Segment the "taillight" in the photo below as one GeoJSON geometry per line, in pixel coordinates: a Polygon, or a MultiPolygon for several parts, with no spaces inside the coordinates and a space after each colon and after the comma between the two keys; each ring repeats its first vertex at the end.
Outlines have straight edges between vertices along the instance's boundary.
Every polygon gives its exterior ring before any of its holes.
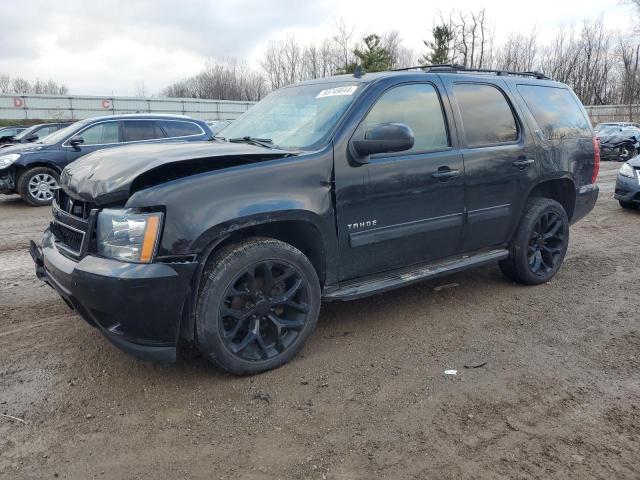
{"type": "Polygon", "coordinates": [[[591,181],[593,185],[596,181],[599,173],[600,165],[600,145],[598,140],[594,135],[593,139],[594,153],[594,166],[591,181]]]}

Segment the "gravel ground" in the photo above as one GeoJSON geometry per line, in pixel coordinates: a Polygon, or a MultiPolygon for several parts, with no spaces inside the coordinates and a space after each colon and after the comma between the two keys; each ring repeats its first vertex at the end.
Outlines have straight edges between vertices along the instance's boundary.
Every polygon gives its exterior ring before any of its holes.
{"type": "Polygon", "coordinates": [[[611,197],[618,164],[604,163],[601,175],[601,197],[591,215],[573,227],[570,249],[564,267],[552,282],[538,287],[522,287],[504,279],[495,265],[354,302],[324,304],[316,334],[297,359],[280,369],[250,379],[224,375],[193,354],[185,353],[174,366],[157,366],[133,360],[116,349],[66,307],[52,290],[35,279],[27,247],[29,238],[37,238],[48,222],[49,209],[28,207],[12,196],[0,200],[0,478],[5,479],[154,479],[273,478],[337,479],[382,478],[401,479],[640,478],[640,327],[639,323],[640,213],[623,211],[611,197]],[[459,370],[454,378],[442,374],[448,368],[459,370]],[[467,369],[464,365],[485,362],[483,367],[467,369]]]}

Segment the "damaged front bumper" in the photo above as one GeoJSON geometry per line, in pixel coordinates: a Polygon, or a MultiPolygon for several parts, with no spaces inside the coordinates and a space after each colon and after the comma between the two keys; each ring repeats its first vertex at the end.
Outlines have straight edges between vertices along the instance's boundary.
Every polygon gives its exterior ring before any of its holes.
{"type": "Polygon", "coordinates": [[[175,361],[180,323],[187,300],[190,296],[192,278],[197,266],[196,262],[135,264],[87,255],[79,261],[72,260],[58,250],[53,236],[48,229],[43,236],[41,246],[31,242],[30,253],[35,263],[36,275],[52,287],[69,306],[91,325],[98,328],[113,344],[130,355],[143,360],[164,363],[175,361]]]}
{"type": "Polygon", "coordinates": [[[4,170],[0,170],[0,194],[10,194],[15,193],[15,172],[11,169],[6,169],[4,170]]]}

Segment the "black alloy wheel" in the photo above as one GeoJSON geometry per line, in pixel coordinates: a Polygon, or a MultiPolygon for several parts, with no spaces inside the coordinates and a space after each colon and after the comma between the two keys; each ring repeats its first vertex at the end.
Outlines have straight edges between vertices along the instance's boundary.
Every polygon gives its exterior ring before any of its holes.
{"type": "Polygon", "coordinates": [[[499,262],[502,272],[508,277],[520,283],[530,285],[537,285],[547,282],[555,275],[562,265],[568,247],[570,234],[567,214],[562,205],[554,199],[535,197],[528,200],[522,218],[509,248],[509,257],[499,262]]]}
{"type": "Polygon", "coordinates": [[[200,350],[209,360],[231,373],[238,375],[255,374],[278,367],[288,362],[300,351],[315,329],[321,304],[321,288],[317,273],[310,261],[302,252],[289,244],[272,238],[254,237],[224,247],[207,262],[200,288],[195,318],[197,339],[200,350]]]}
{"type": "Polygon", "coordinates": [[[537,275],[546,275],[553,270],[562,261],[568,240],[567,229],[563,219],[560,215],[552,211],[547,211],[542,214],[531,232],[529,239],[528,250],[527,254],[530,270],[537,275]]]}
{"type": "Polygon", "coordinates": [[[233,354],[244,360],[257,361],[271,359],[284,352],[296,339],[308,319],[309,309],[309,295],[308,288],[301,274],[294,266],[279,260],[267,260],[250,266],[238,276],[227,289],[219,311],[221,335],[225,345],[233,354]]]}

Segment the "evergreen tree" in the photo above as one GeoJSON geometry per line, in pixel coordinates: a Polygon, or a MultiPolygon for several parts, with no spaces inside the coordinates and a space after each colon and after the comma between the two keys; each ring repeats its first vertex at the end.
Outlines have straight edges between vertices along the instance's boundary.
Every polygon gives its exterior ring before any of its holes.
{"type": "Polygon", "coordinates": [[[432,64],[444,64],[451,63],[451,42],[454,36],[453,30],[448,25],[439,25],[434,27],[432,31],[433,41],[423,41],[426,47],[430,49],[429,53],[425,55],[420,59],[421,63],[432,64]]]}
{"type": "Polygon", "coordinates": [[[344,73],[353,73],[358,66],[365,72],[375,72],[389,70],[391,67],[391,55],[387,48],[382,45],[382,40],[380,36],[376,34],[371,34],[364,38],[364,48],[355,48],[354,53],[357,59],[344,67],[344,73]]]}

